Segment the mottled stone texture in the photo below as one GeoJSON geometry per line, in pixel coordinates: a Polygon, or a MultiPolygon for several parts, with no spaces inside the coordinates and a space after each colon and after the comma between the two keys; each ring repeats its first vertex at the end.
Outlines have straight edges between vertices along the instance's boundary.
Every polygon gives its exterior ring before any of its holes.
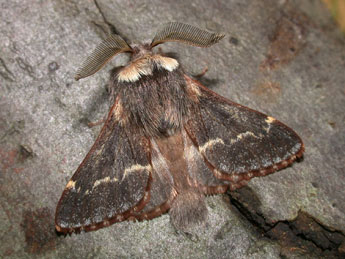
{"type": "Polygon", "coordinates": [[[194,0],[159,1],[100,1],[64,0],[38,1],[0,0],[0,239],[0,257],[91,258],[161,257],[206,258],[278,258],[282,255],[294,257],[342,256],[345,252],[345,175],[344,171],[345,157],[345,49],[344,38],[337,30],[324,6],[318,1],[307,0],[303,1],[245,1],[241,0],[219,1],[194,0]],[[175,232],[166,215],[147,222],[125,222],[94,232],[62,237],[54,233],[53,213],[58,200],[65,185],[91,146],[100,129],[100,125],[90,128],[86,124],[102,119],[108,111],[108,101],[106,87],[111,67],[126,62],[126,55],[121,55],[94,76],[77,82],[73,80],[74,73],[85,57],[109,31],[115,31],[134,41],[152,38],[158,27],[163,23],[174,20],[192,24],[213,31],[223,31],[228,35],[218,44],[206,50],[174,43],[162,45],[163,50],[178,53],[186,72],[198,75],[207,65],[208,71],[201,81],[208,87],[230,99],[273,116],[293,128],[304,140],[306,148],[304,160],[287,169],[266,177],[253,179],[247,187],[227,195],[208,197],[207,202],[209,213],[208,224],[196,239],[175,232]]]}

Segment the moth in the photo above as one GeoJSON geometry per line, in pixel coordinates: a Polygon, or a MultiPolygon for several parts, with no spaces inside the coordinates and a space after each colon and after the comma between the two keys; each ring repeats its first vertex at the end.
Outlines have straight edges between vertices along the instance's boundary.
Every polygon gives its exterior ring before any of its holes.
{"type": "Polygon", "coordinates": [[[105,123],[93,146],[68,183],[57,205],[55,221],[57,231],[65,233],[96,230],[127,219],[146,220],[151,219],[169,211],[171,222],[177,229],[186,232],[193,226],[207,222],[207,208],[205,202],[205,195],[219,194],[244,186],[251,178],[270,174],[289,165],[303,154],[304,146],[301,139],[293,130],[274,118],[228,100],[218,95],[184,73],[178,60],[165,54],[153,52],[153,48],[165,42],[178,42],[200,47],[209,47],[223,38],[223,34],[211,33],[183,23],[173,22],[165,25],[155,36],[151,42],[140,44],[128,44],[118,35],[111,35],[98,46],[85,61],[77,72],[76,80],[92,75],[115,55],[126,52],[132,54],[128,65],[119,68],[110,81],[110,97],[113,103],[105,123]]]}

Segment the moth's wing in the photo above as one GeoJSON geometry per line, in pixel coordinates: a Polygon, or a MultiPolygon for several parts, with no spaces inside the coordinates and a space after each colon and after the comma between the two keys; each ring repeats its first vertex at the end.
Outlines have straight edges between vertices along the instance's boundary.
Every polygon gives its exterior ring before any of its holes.
{"type": "Polygon", "coordinates": [[[210,167],[205,161],[203,156],[198,149],[198,148],[193,142],[189,136],[185,129],[183,129],[182,133],[184,145],[184,156],[186,160],[187,164],[187,171],[188,175],[192,180],[197,188],[202,192],[206,194],[211,194],[224,193],[228,188],[228,184],[226,181],[216,178],[214,174],[214,168],[210,167]]]}
{"type": "Polygon", "coordinates": [[[198,82],[186,77],[187,86],[190,92],[194,93],[198,100],[198,104],[193,111],[193,116],[185,125],[185,130],[204,158],[206,164],[212,169],[215,176],[219,179],[225,180],[230,182],[230,188],[235,189],[245,184],[245,182],[255,176],[263,176],[285,167],[292,163],[296,158],[302,156],[304,149],[302,141],[298,135],[291,129],[277,120],[273,118],[256,111],[232,102],[220,96],[203,86],[198,82]]]}
{"type": "MultiPolygon", "coordinates": [[[[177,193],[174,187],[175,183],[166,158],[161,152],[157,144],[157,140],[150,138],[151,153],[152,179],[150,186],[150,200],[141,211],[135,214],[135,218],[141,220],[145,220],[154,218],[164,213],[169,209],[177,194],[177,193]]],[[[178,149],[180,147],[174,147],[178,149]]]]}
{"type": "Polygon", "coordinates": [[[129,127],[123,126],[118,121],[118,116],[121,109],[118,99],[109,113],[108,118],[102,129],[100,134],[95,143],[67,185],[63,193],[57,206],[55,219],[56,229],[60,232],[71,232],[81,230],[90,231],[124,220],[136,212],[141,210],[149,200],[149,193],[151,177],[150,151],[149,140],[143,137],[141,133],[129,127]]]}

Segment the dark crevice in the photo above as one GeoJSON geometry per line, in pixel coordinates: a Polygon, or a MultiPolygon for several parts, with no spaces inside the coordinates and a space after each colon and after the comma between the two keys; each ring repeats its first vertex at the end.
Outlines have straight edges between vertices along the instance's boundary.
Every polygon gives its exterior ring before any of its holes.
{"type": "Polygon", "coordinates": [[[6,65],[5,61],[1,58],[0,59],[0,76],[4,78],[7,81],[13,82],[15,81],[15,77],[14,75],[11,71],[6,65]]]}
{"type": "Polygon", "coordinates": [[[254,225],[259,232],[270,239],[277,240],[281,246],[281,256],[289,258],[297,254],[302,255],[311,255],[317,258],[345,258],[345,253],[344,249],[345,241],[345,235],[340,231],[331,229],[323,225],[314,218],[303,211],[299,211],[298,216],[293,220],[283,220],[272,223],[266,218],[260,210],[260,202],[249,187],[244,187],[230,193],[230,203],[253,225],[254,225]]]}
{"type": "Polygon", "coordinates": [[[103,19],[104,24],[108,27],[108,30],[106,32],[103,27],[104,26],[102,26],[95,22],[94,23],[96,26],[101,27],[102,30],[107,34],[116,34],[120,36],[127,42],[129,42],[125,35],[121,35],[121,34],[116,28],[107,18],[105,14],[97,0],[94,0],[94,3],[97,9],[101,15],[103,19]]]}
{"type": "Polygon", "coordinates": [[[119,33],[116,29],[114,25],[110,22],[109,22],[101,8],[97,0],[94,0],[95,5],[98,10],[100,13],[102,17],[105,24],[107,24],[111,32],[111,33],[115,34],[119,34],[119,33]]]}

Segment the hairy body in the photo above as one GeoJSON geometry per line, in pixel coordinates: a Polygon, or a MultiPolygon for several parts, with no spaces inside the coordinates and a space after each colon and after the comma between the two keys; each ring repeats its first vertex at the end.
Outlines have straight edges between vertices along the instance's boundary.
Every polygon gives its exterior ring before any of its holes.
{"type": "Polygon", "coordinates": [[[98,71],[112,56],[122,52],[132,52],[132,58],[128,65],[118,69],[110,83],[111,99],[114,103],[110,109],[107,119],[95,143],[66,186],[57,206],[55,221],[57,230],[66,233],[84,230],[91,231],[128,219],[150,219],[169,211],[172,224],[178,229],[188,233],[196,226],[203,225],[207,218],[207,207],[205,203],[205,195],[222,193],[239,188],[247,183],[251,178],[270,174],[289,165],[303,154],[304,148],[302,141],[295,132],[274,118],[232,102],[218,95],[184,74],[178,61],[163,54],[156,54],[151,49],[157,45],[169,41],[178,41],[206,48],[219,41],[225,35],[209,33],[192,26],[179,23],[170,23],[156,35],[151,44],[129,45],[118,35],[112,35],[100,44],[77,72],[76,79],[86,77],[98,71]]]}

